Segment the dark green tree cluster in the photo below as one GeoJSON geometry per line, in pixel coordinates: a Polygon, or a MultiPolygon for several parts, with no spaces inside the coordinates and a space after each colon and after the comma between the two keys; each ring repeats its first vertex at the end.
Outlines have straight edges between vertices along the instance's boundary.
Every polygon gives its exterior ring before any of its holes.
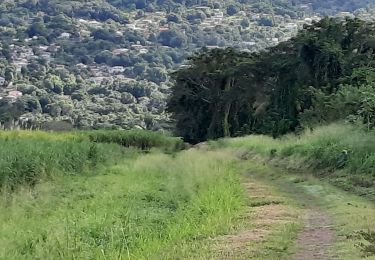
{"type": "Polygon", "coordinates": [[[374,83],[375,75],[375,25],[358,20],[348,20],[341,22],[330,18],[326,18],[305,28],[294,38],[260,53],[244,53],[230,49],[205,50],[190,58],[188,65],[172,74],[174,80],[173,93],[168,104],[168,109],[176,121],[177,134],[183,137],[186,141],[194,143],[215,138],[256,133],[278,136],[299,129],[303,126],[343,119],[352,115],[361,117],[371,127],[371,121],[375,113],[374,83]]]}

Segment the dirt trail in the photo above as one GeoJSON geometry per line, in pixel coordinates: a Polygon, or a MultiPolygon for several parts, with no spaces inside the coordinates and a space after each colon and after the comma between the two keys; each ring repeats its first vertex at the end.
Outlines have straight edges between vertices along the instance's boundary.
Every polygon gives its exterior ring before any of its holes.
{"type": "Polygon", "coordinates": [[[223,259],[257,259],[254,256],[258,254],[258,252],[253,251],[252,245],[255,243],[262,243],[273,230],[276,225],[284,225],[292,222],[297,218],[290,206],[285,203],[283,203],[285,198],[283,197],[273,195],[270,191],[271,188],[258,182],[252,182],[248,181],[244,185],[249,195],[250,202],[254,203],[248,206],[246,214],[244,214],[243,218],[246,228],[238,233],[230,235],[226,235],[215,239],[216,245],[214,249],[218,258],[223,259]]]}
{"type": "MultiPolygon", "coordinates": [[[[290,256],[285,259],[302,260],[320,260],[337,259],[331,253],[331,248],[334,243],[335,235],[334,231],[331,226],[331,219],[329,215],[318,207],[313,206],[315,198],[296,190],[296,192],[291,191],[289,195],[280,196],[273,191],[273,187],[260,182],[247,180],[244,184],[248,193],[250,200],[256,204],[249,205],[247,214],[244,217],[244,222],[249,224],[249,226],[236,234],[223,236],[216,239],[216,244],[215,251],[219,253],[219,259],[258,259],[259,254],[251,248],[254,243],[263,243],[268,237],[276,226],[285,225],[289,223],[296,222],[298,218],[303,217],[304,227],[298,235],[296,242],[297,250],[296,254],[290,256]],[[297,214],[295,210],[286,202],[289,198],[289,196],[295,198],[295,200],[304,205],[301,211],[297,214]]],[[[259,258],[264,259],[264,257],[259,258]]]]}
{"type": "Polygon", "coordinates": [[[304,229],[300,232],[298,237],[297,244],[299,250],[295,256],[294,255],[294,260],[321,260],[336,259],[332,254],[331,256],[330,250],[334,242],[334,232],[331,226],[331,220],[328,214],[317,208],[306,209],[305,221],[305,225],[304,229]]]}

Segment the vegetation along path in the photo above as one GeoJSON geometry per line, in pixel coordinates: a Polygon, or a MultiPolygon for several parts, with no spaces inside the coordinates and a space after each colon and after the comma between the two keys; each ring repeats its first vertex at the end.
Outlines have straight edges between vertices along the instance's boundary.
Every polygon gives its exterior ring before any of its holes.
{"type": "Polygon", "coordinates": [[[359,235],[364,230],[374,228],[375,208],[372,203],[337,189],[306,174],[287,173],[261,162],[261,158],[246,158],[240,163],[245,173],[242,183],[246,190],[249,201],[248,206],[243,218],[244,222],[243,229],[233,234],[217,238],[219,255],[231,259],[293,259],[297,260],[318,259],[361,259],[368,255],[367,259],[375,259],[368,251],[370,244],[359,235]]]}
{"type": "Polygon", "coordinates": [[[126,132],[94,132],[72,133],[14,132],[0,132],[0,172],[0,260],[41,259],[258,259],[363,259],[374,259],[374,241],[375,205],[371,201],[338,189],[323,181],[304,173],[294,173],[281,167],[275,167],[262,156],[250,153],[251,149],[236,148],[228,144],[216,149],[211,143],[200,145],[200,149],[182,150],[178,139],[158,136],[150,133],[126,132]]]}

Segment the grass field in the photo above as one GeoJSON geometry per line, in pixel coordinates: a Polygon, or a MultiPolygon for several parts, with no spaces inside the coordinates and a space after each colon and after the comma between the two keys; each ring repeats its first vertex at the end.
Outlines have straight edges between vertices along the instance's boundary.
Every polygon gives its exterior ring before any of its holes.
{"type": "Polygon", "coordinates": [[[32,188],[24,186],[12,194],[3,193],[0,208],[1,233],[0,237],[1,259],[119,259],[123,258],[140,259],[174,259],[185,256],[210,254],[207,248],[207,238],[227,233],[236,226],[236,218],[244,207],[245,197],[239,178],[234,172],[233,158],[222,152],[204,153],[188,151],[174,156],[153,152],[147,155],[136,155],[91,176],[85,175],[61,175],[51,181],[43,181],[32,188]]]}
{"type": "Polygon", "coordinates": [[[222,140],[200,149],[181,150],[185,145],[178,139],[154,133],[142,132],[99,131],[60,133],[53,133],[25,131],[17,132],[0,132],[0,259],[225,259],[290,259],[299,249],[298,238],[304,227],[302,217],[312,205],[332,218],[332,224],[336,238],[332,243],[332,251],[341,259],[359,259],[367,253],[371,256],[373,244],[371,232],[375,231],[375,208],[373,203],[363,198],[371,198],[371,186],[365,187],[354,181],[360,178],[372,180],[371,164],[375,148],[371,143],[372,133],[365,133],[351,128],[333,125],[299,137],[288,137],[278,140],[260,136],[222,140]],[[337,185],[339,180],[345,182],[352,192],[364,191],[362,198],[331,186],[324,180],[329,180],[337,185]],[[342,149],[349,149],[349,155],[342,168],[337,166],[338,155],[342,149]],[[360,156],[369,168],[361,170],[360,156]],[[312,177],[311,170],[318,178],[312,177]],[[355,139],[345,139],[349,135],[355,139]],[[284,170],[289,167],[295,171],[284,170]]]}
{"type": "Polygon", "coordinates": [[[94,168],[104,165],[114,164],[121,160],[125,156],[132,154],[134,149],[143,150],[158,149],[167,152],[175,152],[183,148],[183,143],[180,139],[146,131],[135,131],[90,131],[82,132],[50,133],[39,131],[0,131],[0,187],[13,189],[20,184],[29,184],[33,185],[43,179],[49,179],[60,174],[87,174],[94,168]]]}

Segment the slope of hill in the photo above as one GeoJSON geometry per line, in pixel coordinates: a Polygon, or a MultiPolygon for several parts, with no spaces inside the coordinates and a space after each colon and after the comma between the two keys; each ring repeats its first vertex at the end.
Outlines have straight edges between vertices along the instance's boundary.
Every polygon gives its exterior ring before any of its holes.
{"type": "Polygon", "coordinates": [[[18,0],[16,1],[3,1],[0,5],[0,123],[6,126],[19,125],[26,127],[36,127],[45,126],[45,122],[62,121],[79,128],[97,128],[110,127],[121,128],[168,129],[170,125],[170,118],[165,112],[165,105],[170,86],[169,72],[180,66],[188,55],[202,47],[214,48],[232,46],[242,50],[255,51],[272,46],[293,36],[303,24],[319,18],[314,12],[311,7],[285,1],[274,1],[272,6],[268,1],[214,1],[187,1],[180,4],[176,1],[106,1],[102,0],[90,1],[74,1],[18,0]]]}
{"type": "Polygon", "coordinates": [[[358,9],[367,7],[374,4],[375,3],[371,0],[318,0],[298,0],[294,2],[299,2],[305,4],[311,4],[315,11],[325,15],[334,15],[338,12],[353,12],[358,9]]]}

